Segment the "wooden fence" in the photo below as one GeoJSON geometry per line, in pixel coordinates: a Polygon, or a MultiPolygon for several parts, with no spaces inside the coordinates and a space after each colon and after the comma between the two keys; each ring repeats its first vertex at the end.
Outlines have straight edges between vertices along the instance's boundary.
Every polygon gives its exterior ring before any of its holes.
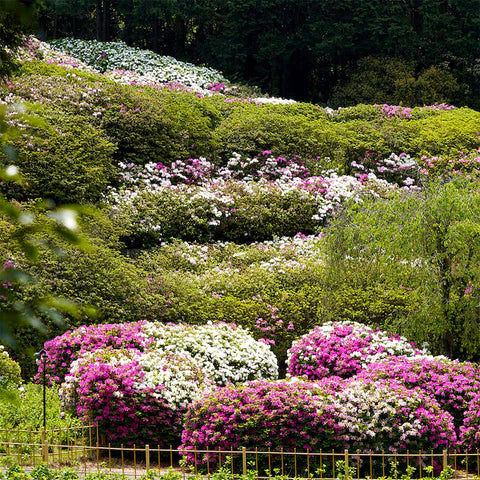
{"type": "Polygon", "coordinates": [[[251,478],[263,479],[275,477],[281,480],[286,480],[290,478],[320,480],[336,479],[349,480],[372,479],[390,476],[395,479],[407,474],[409,478],[431,478],[438,475],[443,470],[452,469],[456,477],[465,480],[480,480],[480,452],[390,452],[314,451],[273,451],[263,448],[231,450],[212,449],[181,452],[174,447],[163,448],[148,445],[130,447],[102,445],[96,427],[89,426],[64,430],[38,431],[0,430],[0,464],[7,466],[14,463],[29,468],[44,463],[52,467],[74,466],[82,475],[95,470],[122,474],[135,480],[150,472],[160,476],[173,469],[183,478],[194,476],[211,476],[220,471],[224,476],[232,479],[251,478]]]}

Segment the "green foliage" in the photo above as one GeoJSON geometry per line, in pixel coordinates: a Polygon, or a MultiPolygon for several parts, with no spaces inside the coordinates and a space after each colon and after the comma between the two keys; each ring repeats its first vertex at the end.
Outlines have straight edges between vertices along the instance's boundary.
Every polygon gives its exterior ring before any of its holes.
{"type": "Polygon", "coordinates": [[[404,195],[388,200],[377,200],[354,206],[339,217],[329,232],[329,261],[331,278],[340,283],[354,285],[354,281],[361,281],[363,287],[380,282],[388,288],[400,291],[405,286],[406,309],[396,318],[388,319],[395,328],[418,342],[428,341],[435,352],[445,354],[451,357],[477,359],[480,340],[477,327],[480,274],[478,253],[480,249],[480,194],[477,183],[458,181],[443,185],[437,182],[427,187],[422,195],[404,195]],[[355,276],[348,275],[355,271],[355,276]]]}
{"type": "Polygon", "coordinates": [[[434,155],[458,155],[459,151],[467,152],[478,149],[480,141],[479,131],[480,119],[480,112],[475,111],[467,108],[457,108],[452,110],[444,111],[436,115],[432,115],[425,118],[413,119],[407,122],[404,127],[407,136],[404,151],[413,156],[419,157],[423,155],[429,156],[434,155]]]}
{"type": "Polygon", "coordinates": [[[18,465],[13,460],[11,465],[4,474],[0,474],[0,478],[3,480],[78,480],[80,474],[76,469],[69,467],[58,469],[50,467],[43,463],[36,466],[28,472],[18,465]]]}
{"type": "MultiPolygon", "coordinates": [[[[43,419],[43,387],[36,384],[28,383],[13,391],[13,398],[0,400],[0,429],[17,430],[23,430],[27,435],[27,439],[29,430],[36,431],[41,430],[43,419]]],[[[63,413],[61,406],[57,387],[47,387],[46,406],[47,404],[47,424],[52,428],[66,429],[66,428],[80,425],[79,420],[63,413]]]]}
{"type": "Polygon", "coordinates": [[[10,357],[6,351],[4,350],[3,345],[0,345],[0,388],[15,386],[19,385],[21,381],[21,370],[19,364],[12,359],[10,357]]]}
{"type": "MultiPolygon", "coordinates": [[[[320,314],[321,318],[326,321],[355,321],[361,323],[385,328],[417,309],[419,301],[415,297],[415,293],[402,285],[397,286],[388,284],[375,283],[366,285],[362,287],[355,285],[340,285],[328,284],[320,314]]],[[[350,282],[355,277],[353,273],[349,278],[350,282]]]]}
{"type": "MultiPolygon", "coordinates": [[[[7,196],[12,196],[19,200],[31,199],[40,197],[49,198],[59,203],[82,203],[98,200],[112,179],[115,171],[112,158],[115,148],[102,131],[92,126],[86,118],[58,113],[47,108],[35,108],[36,114],[43,122],[13,143],[18,149],[18,158],[13,162],[20,170],[25,180],[22,186],[5,186],[3,190],[7,196]]],[[[2,165],[9,161],[4,159],[2,165]]]]}
{"type": "Polygon", "coordinates": [[[104,99],[111,105],[106,107],[101,124],[105,131],[118,145],[118,154],[120,160],[141,164],[158,160],[167,164],[176,159],[212,154],[213,148],[211,133],[219,119],[219,113],[206,102],[192,94],[171,92],[145,87],[135,89],[117,86],[115,90],[120,93],[112,93],[114,100],[104,99]]]}
{"type": "Polygon", "coordinates": [[[314,117],[306,104],[304,108],[293,108],[289,105],[281,106],[269,106],[246,105],[236,109],[227,119],[222,122],[216,130],[214,135],[221,146],[221,154],[227,156],[234,152],[247,156],[252,156],[264,150],[271,150],[274,155],[281,155],[291,158],[298,154],[307,159],[322,156],[322,167],[327,168],[339,165],[349,144],[344,136],[342,126],[325,120],[322,114],[318,120],[314,117]],[[309,112],[304,116],[305,111],[309,112]]]}

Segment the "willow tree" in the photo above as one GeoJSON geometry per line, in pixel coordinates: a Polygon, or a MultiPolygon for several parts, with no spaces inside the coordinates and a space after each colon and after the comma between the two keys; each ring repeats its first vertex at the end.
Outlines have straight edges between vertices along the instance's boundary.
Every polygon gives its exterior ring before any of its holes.
{"type": "Polygon", "coordinates": [[[351,206],[338,216],[329,231],[328,254],[330,278],[333,283],[363,282],[362,288],[370,284],[400,285],[408,290],[417,300],[415,309],[397,320],[390,328],[406,334],[421,342],[427,341],[435,352],[461,358],[478,359],[480,344],[480,185],[476,182],[458,180],[445,183],[434,182],[419,193],[399,193],[388,199],[372,198],[351,206]]]}

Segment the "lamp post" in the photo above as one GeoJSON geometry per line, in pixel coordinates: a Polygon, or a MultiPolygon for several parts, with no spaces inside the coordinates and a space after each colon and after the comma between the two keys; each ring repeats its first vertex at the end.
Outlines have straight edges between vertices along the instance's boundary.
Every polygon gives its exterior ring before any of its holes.
{"type": "Polygon", "coordinates": [[[43,417],[42,440],[42,461],[47,462],[48,448],[46,441],[46,366],[47,352],[43,349],[35,354],[35,357],[42,361],[43,365],[43,373],[42,377],[43,383],[43,417]]]}

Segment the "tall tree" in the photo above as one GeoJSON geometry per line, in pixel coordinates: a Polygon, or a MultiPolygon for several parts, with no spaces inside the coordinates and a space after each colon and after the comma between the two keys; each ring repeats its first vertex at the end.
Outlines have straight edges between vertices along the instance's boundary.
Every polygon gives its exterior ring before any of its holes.
{"type": "Polygon", "coordinates": [[[348,283],[354,278],[367,284],[401,285],[408,289],[419,299],[418,308],[395,326],[413,338],[431,343],[435,351],[452,357],[479,358],[480,338],[480,186],[475,182],[458,181],[445,184],[434,182],[419,194],[402,194],[392,199],[383,200],[377,199],[353,206],[337,219],[329,232],[329,259],[332,278],[348,283]],[[350,278],[351,271],[357,272],[350,278]]]}

